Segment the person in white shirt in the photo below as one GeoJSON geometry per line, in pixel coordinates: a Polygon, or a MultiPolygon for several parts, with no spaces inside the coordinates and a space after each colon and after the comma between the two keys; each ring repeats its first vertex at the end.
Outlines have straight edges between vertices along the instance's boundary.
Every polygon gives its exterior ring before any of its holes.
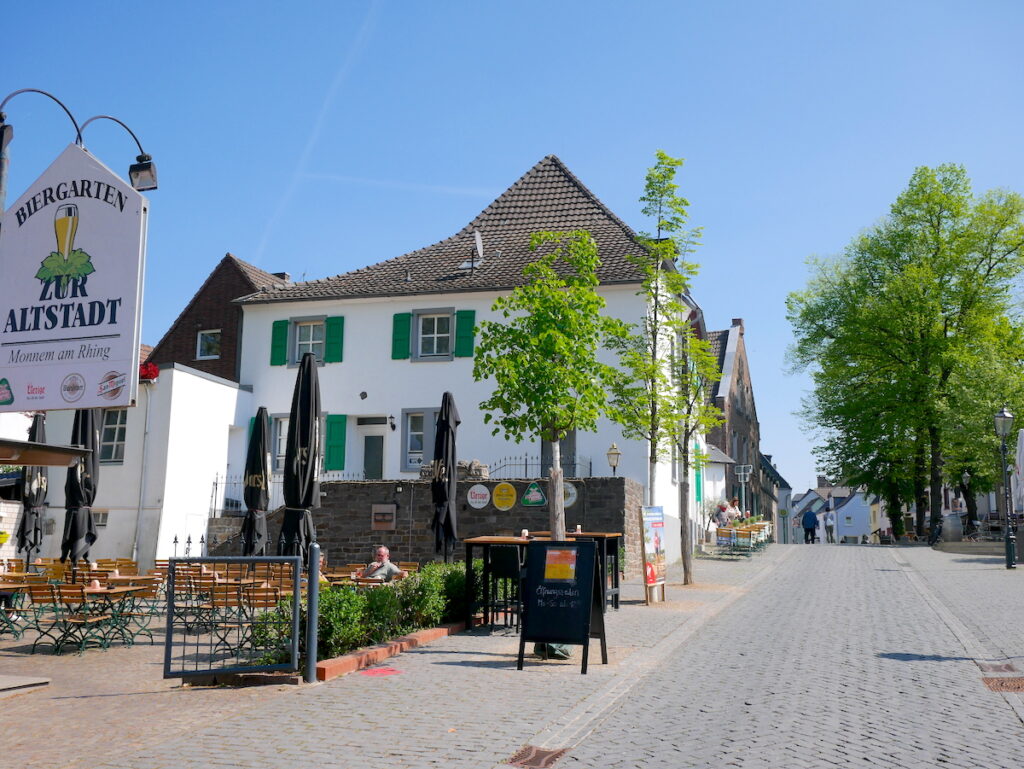
{"type": "Polygon", "coordinates": [[[827,538],[827,543],[835,543],[834,531],[835,527],[835,513],[831,510],[826,513],[824,520],[827,538]]]}

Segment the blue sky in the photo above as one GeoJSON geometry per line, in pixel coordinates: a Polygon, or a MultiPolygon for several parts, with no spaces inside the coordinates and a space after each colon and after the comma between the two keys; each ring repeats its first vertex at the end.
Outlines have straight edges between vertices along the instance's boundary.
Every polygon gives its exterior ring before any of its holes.
{"type": "MultiPolygon", "coordinates": [[[[1017,2],[569,2],[279,2],[225,0],[166,3],[92,2],[4,3],[0,97],[26,86],[53,92],[80,120],[105,112],[126,121],[158,163],[161,189],[152,192],[143,340],[154,344],[226,251],[266,269],[313,279],[354,269],[441,240],[458,230],[540,158],[555,153],[615,212],[637,229],[645,227],[636,201],[657,148],[687,159],[678,179],[691,204],[691,223],[705,228],[693,293],[713,330],[743,317],[764,450],[797,492],[814,484],[813,440],[794,415],[808,379],[785,374],[785,351],[792,338],[784,311],[784,296],[807,282],[806,257],[838,253],[862,229],[882,218],[916,166],[958,161],[966,166],[978,190],[1001,186],[1024,191],[1024,158],[1021,151],[1024,5],[1017,2]]],[[[44,97],[25,93],[7,104],[7,118],[15,127],[7,203],[14,201],[74,137],[67,118],[44,97]]],[[[134,159],[135,146],[116,124],[100,120],[86,131],[85,146],[121,174],[134,159]]]]}

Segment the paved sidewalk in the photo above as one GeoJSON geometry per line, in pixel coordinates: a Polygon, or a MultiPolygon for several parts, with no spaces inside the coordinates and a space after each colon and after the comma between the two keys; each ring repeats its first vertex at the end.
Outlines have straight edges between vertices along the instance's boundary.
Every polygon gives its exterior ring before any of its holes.
{"type": "Polygon", "coordinates": [[[601,665],[598,645],[593,642],[588,675],[579,675],[579,655],[565,662],[528,660],[523,672],[515,669],[518,639],[509,631],[463,633],[390,659],[386,666],[399,672],[384,678],[354,674],[323,684],[301,687],[193,688],[160,679],[161,648],[146,645],[54,657],[48,654],[27,655],[23,642],[0,643],[0,665],[7,674],[45,675],[53,680],[47,689],[5,700],[5,761],[13,765],[35,764],[56,767],[143,767],[220,766],[273,767],[319,755],[317,762],[345,767],[384,763],[391,769],[409,766],[491,766],[505,761],[526,743],[584,727],[606,712],[585,712],[589,703],[616,704],[652,660],[652,652],[659,643],[680,643],[687,625],[693,630],[745,594],[749,585],[771,571],[791,552],[784,548],[774,548],[754,558],[737,562],[697,561],[698,586],[681,587],[679,570],[670,571],[669,602],[645,608],[639,583],[625,584],[622,610],[608,613],[609,665],[601,665]]]}

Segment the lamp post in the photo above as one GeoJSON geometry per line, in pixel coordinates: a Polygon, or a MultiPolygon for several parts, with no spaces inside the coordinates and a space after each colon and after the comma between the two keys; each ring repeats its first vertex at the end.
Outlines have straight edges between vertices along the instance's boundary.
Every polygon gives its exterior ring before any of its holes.
{"type": "Polygon", "coordinates": [[[613,443],[606,453],[607,460],[613,474],[613,477],[616,476],[617,468],[622,453],[617,446],[613,441],[613,443]]]}
{"type": "Polygon", "coordinates": [[[1002,410],[994,416],[995,431],[1001,442],[1000,449],[1002,465],[1003,494],[1005,514],[1005,525],[1004,534],[1006,565],[1006,569],[1016,569],[1016,544],[1011,519],[1012,504],[1009,485],[1006,439],[1012,430],[1014,418],[1005,406],[1002,410]]]}
{"type": "Polygon", "coordinates": [[[137,145],[140,154],[136,157],[136,163],[131,165],[129,169],[129,179],[134,190],[141,192],[157,189],[157,176],[156,167],[151,155],[145,153],[139,140],[132,130],[121,119],[108,115],[96,115],[83,122],[79,131],[80,136],[87,126],[94,121],[101,119],[110,120],[118,124],[128,132],[137,145]]]}
{"type": "Polygon", "coordinates": [[[81,129],[69,109],[58,99],[50,93],[37,89],[27,88],[14,91],[6,96],[0,104],[0,215],[5,210],[7,181],[9,161],[7,147],[12,140],[14,135],[13,125],[6,123],[6,116],[3,111],[4,106],[14,97],[20,94],[29,92],[36,93],[46,96],[58,104],[68,116],[75,128],[76,134],[76,143],[81,141],[81,129]]]}

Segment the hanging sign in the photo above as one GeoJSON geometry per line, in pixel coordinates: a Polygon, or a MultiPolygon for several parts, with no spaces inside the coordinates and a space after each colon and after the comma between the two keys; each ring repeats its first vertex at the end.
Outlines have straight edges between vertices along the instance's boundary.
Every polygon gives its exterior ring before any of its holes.
{"type": "Polygon", "coordinates": [[[511,509],[516,503],[516,492],[513,485],[505,482],[498,484],[493,491],[493,503],[496,508],[501,511],[506,511],[511,509]]]}
{"type": "Polygon", "coordinates": [[[533,507],[542,506],[547,503],[547,499],[543,491],[537,482],[531,482],[523,494],[521,500],[521,504],[526,507],[533,507]]]}
{"type": "Polygon", "coordinates": [[[123,406],[133,405],[137,395],[143,271],[148,209],[148,201],[79,145],[71,144],[27,191],[4,212],[0,232],[0,363],[9,392],[0,397],[0,411],[14,411],[123,406]]]}
{"type": "Polygon", "coordinates": [[[482,484],[474,484],[467,492],[467,501],[469,505],[475,509],[481,509],[487,506],[490,501],[491,494],[488,488],[482,484]]]}

